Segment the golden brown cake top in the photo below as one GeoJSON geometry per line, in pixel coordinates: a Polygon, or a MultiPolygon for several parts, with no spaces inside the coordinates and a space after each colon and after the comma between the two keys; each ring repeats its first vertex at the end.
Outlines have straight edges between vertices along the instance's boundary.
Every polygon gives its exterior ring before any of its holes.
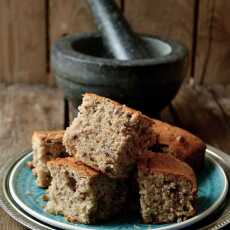
{"type": "Polygon", "coordinates": [[[62,130],[56,130],[54,131],[34,131],[32,136],[32,140],[37,140],[47,143],[54,143],[61,142],[61,144],[63,139],[64,133],[66,131],[62,130]]]}
{"type": "MultiPolygon", "coordinates": [[[[129,114],[132,115],[132,120],[136,120],[138,117],[138,121],[139,120],[147,126],[151,127],[153,122],[153,120],[147,116],[141,113],[141,112],[131,108],[123,104],[123,105],[111,99],[101,96],[91,93],[85,93],[83,96],[84,105],[86,101],[88,101],[90,106],[92,102],[93,103],[101,103],[104,101],[106,101],[114,105],[114,107],[116,107],[129,114]]],[[[152,131],[152,139],[150,142],[155,145],[157,136],[156,135],[154,129],[152,131]]]]}
{"type": "Polygon", "coordinates": [[[84,99],[88,100],[86,99],[92,100],[96,102],[97,101],[103,102],[103,100],[104,100],[111,103],[112,104],[116,107],[120,107],[126,112],[134,115],[138,117],[139,116],[141,116],[148,121],[149,121],[150,126],[152,123],[152,119],[145,115],[141,112],[137,110],[131,108],[123,104],[121,104],[118,102],[108,98],[91,93],[85,93],[83,96],[83,101],[84,99]]]}
{"type": "Polygon", "coordinates": [[[137,114],[137,116],[142,114],[141,112],[133,109],[125,105],[123,105],[111,99],[101,96],[91,93],[85,93],[83,96],[83,100],[86,99],[88,99],[96,101],[101,101],[105,100],[105,101],[109,102],[115,106],[122,107],[126,112],[134,114],[137,114]]]}
{"type": "Polygon", "coordinates": [[[173,126],[161,121],[153,119],[153,129],[155,132],[157,136],[158,141],[160,144],[164,144],[169,146],[169,151],[174,151],[175,153],[182,154],[186,157],[196,152],[200,153],[204,153],[206,146],[202,140],[198,137],[194,135],[189,132],[178,127],[173,126]]]}
{"type": "Polygon", "coordinates": [[[53,160],[52,160],[47,163],[48,167],[52,167],[63,166],[69,168],[70,168],[76,172],[80,175],[82,176],[91,177],[96,176],[100,174],[99,172],[89,167],[78,161],[76,161],[76,159],[72,157],[69,157],[65,158],[57,158],[53,160]]]}
{"type": "Polygon", "coordinates": [[[139,157],[138,162],[138,170],[139,170],[146,173],[160,173],[182,177],[186,179],[192,183],[193,190],[195,191],[197,190],[197,186],[196,177],[194,172],[192,168],[187,164],[179,160],[170,154],[150,152],[145,152],[139,157]]]}

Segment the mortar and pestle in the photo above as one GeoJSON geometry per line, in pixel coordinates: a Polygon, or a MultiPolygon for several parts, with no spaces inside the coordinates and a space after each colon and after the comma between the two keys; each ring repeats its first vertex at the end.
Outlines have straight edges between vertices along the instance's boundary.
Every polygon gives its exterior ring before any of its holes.
{"type": "Polygon", "coordinates": [[[95,20],[99,33],[83,33],[71,35],[61,38],[55,42],[52,48],[51,59],[52,68],[54,72],[58,85],[64,90],[65,97],[69,99],[77,107],[81,102],[83,93],[88,92],[92,92],[110,98],[139,110],[148,115],[155,116],[173,99],[181,85],[186,74],[187,66],[187,49],[181,44],[175,41],[154,36],[135,34],[132,30],[116,5],[112,0],[88,0],[88,3],[95,20]]]}

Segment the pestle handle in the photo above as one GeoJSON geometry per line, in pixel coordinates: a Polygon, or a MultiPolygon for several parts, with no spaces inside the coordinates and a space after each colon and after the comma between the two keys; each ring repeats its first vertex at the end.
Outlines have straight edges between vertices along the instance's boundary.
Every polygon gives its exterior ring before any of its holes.
{"type": "Polygon", "coordinates": [[[151,57],[143,41],[133,33],[128,23],[122,15],[121,11],[113,0],[88,0],[89,5],[92,13],[95,19],[98,30],[101,32],[104,44],[113,57],[120,60],[141,59],[151,57]]]}

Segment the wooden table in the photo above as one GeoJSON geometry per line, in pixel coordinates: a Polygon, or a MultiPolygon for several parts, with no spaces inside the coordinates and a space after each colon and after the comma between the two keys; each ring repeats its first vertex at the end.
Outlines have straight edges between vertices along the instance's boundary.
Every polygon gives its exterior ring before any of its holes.
{"type": "MultiPolygon", "coordinates": [[[[27,149],[31,149],[31,135],[33,130],[50,129],[62,129],[74,115],[73,108],[64,100],[62,92],[55,88],[49,88],[42,86],[37,86],[22,85],[18,84],[9,86],[0,84],[0,167],[10,155],[15,155],[27,149]]],[[[230,153],[230,85],[197,86],[191,81],[183,86],[171,105],[164,110],[161,115],[161,119],[168,122],[189,130],[193,133],[199,136],[208,143],[230,153]]],[[[13,230],[26,229],[9,217],[0,207],[0,230],[13,230]]]]}

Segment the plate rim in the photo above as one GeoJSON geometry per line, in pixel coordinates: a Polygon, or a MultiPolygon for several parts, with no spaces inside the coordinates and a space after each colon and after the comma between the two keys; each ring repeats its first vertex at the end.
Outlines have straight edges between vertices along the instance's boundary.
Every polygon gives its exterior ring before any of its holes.
{"type": "MultiPolygon", "coordinates": [[[[87,228],[80,226],[73,225],[66,223],[61,222],[45,216],[37,212],[33,209],[28,206],[19,198],[14,190],[13,180],[17,170],[26,159],[32,155],[31,151],[20,158],[13,166],[9,174],[9,191],[12,197],[19,207],[40,221],[44,222],[51,225],[55,227],[67,229],[72,230],[86,229],[90,230],[91,229],[95,229],[95,226],[87,225],[87,228]]],[[[187,227],[192,225],[206,218],[215,211],[216,211],[226,198],[228,192],[229,184],[227,176],[223,168],[218,161],[214,159],[207,148],[206,150],[206,154],[205,158],[207,158],[212,161],[213,164],[217,167],[221,174],[223,179],[224,184],[224,188],[217,200],[208,208],[200,214],[193,217],[185,221],[178,223],[174,223],[167,226],[163,226],[156,229],[162,230],[173,229],[179,229],[187,227]]],[[[152,228],[152,224],[143,224],[143,227],[148,229],[152,228]]],[[[137,223],[132,226],[141,227],[137,223]]]]}
{"type": "Polygon", "coordinates": [[[2,208],[5,212],[6,213],[16,221],[22,225],[30,229],[39,230],[48,230],[48,229],[52,230],[55,228],[52,226],[48,226],[47,223],[42,222],[38,220],[33,217],[28,213],[21,209],[10,196],[7,184],[8,179],[10,171],[15,164],[24,156],[30,152],[29,150],[22,152],[16,159],[16,160],[11,158],[7,161],[5,163],[1,169],[0,167],[0,208],[2,208]]]}
{"type": "Polygon", "coordinates": [[[24,209],[20,210],[16,205],[18,204],[15,205],[8,195],[6,197],[7,200],[13,208],[25,218],[32,222],[37,224],[40,227],[46,228],[48,230],[53,230],[53,228],[54,226],[49,227],[47,224],[48,223],[42,222],[38,221],[40,220],[34,219],[32,218],[36,218],[32,216],[31,218],[28,214],[28,213],[23,210],[24,209]]]}

